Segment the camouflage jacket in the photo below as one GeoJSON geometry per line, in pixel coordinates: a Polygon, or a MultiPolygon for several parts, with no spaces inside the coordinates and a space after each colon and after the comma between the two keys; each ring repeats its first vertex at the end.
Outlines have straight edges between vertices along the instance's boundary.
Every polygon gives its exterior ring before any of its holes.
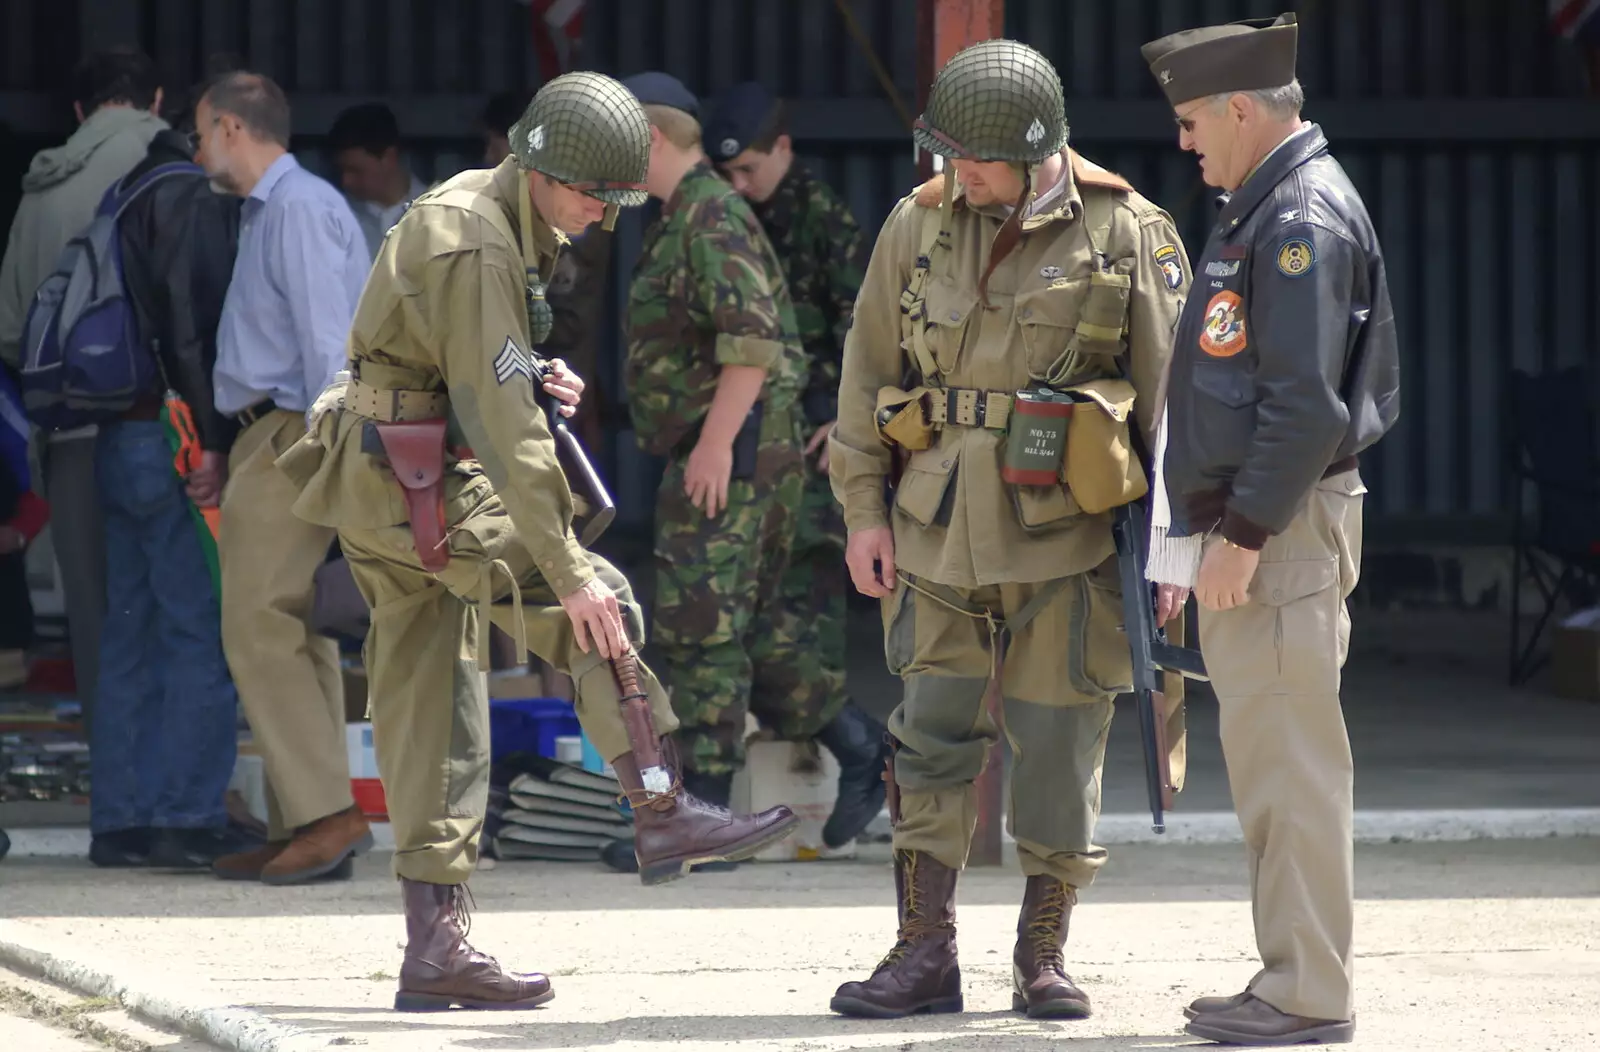
{"type": "Polygon", "coordinates": [[[646,233],[631,280],[625,322],[627,347],[626,378],[631,416],[642,447],[658,456],[687,451],[679,448],[707,415],[723,365],[753,366],[768,371],[762,397],[769,414],[794,407],[806,383],[806,362],[780,261],[747,203],[706,162],[691,168],[646,233]]]}
{"type": "Polygon", "coordinates": [[[753,207],[783,264],[809,369],[804,405],[807,418],[815,425],[835,419],[844,340],[863,275],[863,241],[860,228],[847,206],[827,184],[813,177],[803,164],[795,160],[769,200],[753,207]]]}

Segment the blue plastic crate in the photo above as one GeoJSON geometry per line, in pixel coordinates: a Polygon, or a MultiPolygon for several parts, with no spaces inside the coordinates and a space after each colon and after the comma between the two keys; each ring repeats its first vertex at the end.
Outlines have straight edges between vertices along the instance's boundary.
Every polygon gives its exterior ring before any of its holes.
{"type": "Polygon", "coordinates": [[[557,698],[531,698],[527,699],[490,699],[491,758],[495,763],[508,754],[516,752],[532,752],[548,758],[556,758],[556,738],[581,736],[581,727],[570,702],[557,698]]]}

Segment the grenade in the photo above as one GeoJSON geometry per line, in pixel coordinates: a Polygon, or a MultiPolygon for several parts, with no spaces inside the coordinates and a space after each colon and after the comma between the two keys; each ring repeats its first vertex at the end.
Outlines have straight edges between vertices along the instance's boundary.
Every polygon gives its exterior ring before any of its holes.
{"type": "Polygon", "coordinates": [[[532,344],[536,348],[541,345],[549,338],[554,322],[553,311],[545,296],[546,284],[531,275],[526,288],[526,307],[532,344]]]}

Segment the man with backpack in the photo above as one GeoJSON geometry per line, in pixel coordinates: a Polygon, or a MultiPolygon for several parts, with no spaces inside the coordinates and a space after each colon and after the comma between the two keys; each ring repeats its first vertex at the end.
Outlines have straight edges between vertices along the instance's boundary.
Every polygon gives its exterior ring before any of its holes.
{"type": "Polygon", "coordinates": [[[170,128],[157,134],[145,158],[107,194],[123,206],[116,227],[119,273],[135,354],[148,355],[147,381],[129,409],[100,425],[96,456],[106,538],[107,608],[100,650],[101,675],[91,736],[91,860],[100,865],[202,870],[240,845],[227,837],[224,797],[236,756],[237,697],[222,650],[219,598],[213,587],[191,505],[217,506],[228,452],[238,428],[214,408],[212,382],[218,324],[238,241],[239,200],[213,192],[204,171],[192,162],[192,138],[170,128]],[[169,390],[187,402],[203,448],[200,466],[180,480],[160,413],[169,390]]]}
{"type": "MultiPolygon", "coordinates": [[[[74,109],[80,125],[64,145],[37,153],[23,182],[23,196],[12,225],[0,270],[0,359],[15,367],[21,360],[23,326],[37,288],[55,268],[65,244],[87,226],[108,187],[140,161],[155,135],[169,126],[157,115],[163,97],[151,59],[131,49],[113,49],[88,56],[73,73],[74,109]]],[[[62,580],[78,694],[90,719],[97,680],[98,653],[105,599],[104,559],[100,512],[95,491],[94,428],[67,429],[50,435],[43,450],[42,463],[46,495],[54,509],[50,534],[62,580]]]]}

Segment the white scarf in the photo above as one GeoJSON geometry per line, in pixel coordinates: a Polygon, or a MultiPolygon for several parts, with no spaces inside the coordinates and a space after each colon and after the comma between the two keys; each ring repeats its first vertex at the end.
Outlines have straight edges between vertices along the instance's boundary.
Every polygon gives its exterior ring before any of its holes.
{"type": "Polygon", "coordinates": [[[1157,405],[1158,413],[1154,457],[1155,461],[1150,540],[1145,576],[1149,581],[1192,588],[1198,571],[1204,536],[1168,537],[1172,516],[1164,475],[1164,461],[1169,432],[1166,395],[1169,375],[1164,375],[1158,391],[1157,405]]]}

